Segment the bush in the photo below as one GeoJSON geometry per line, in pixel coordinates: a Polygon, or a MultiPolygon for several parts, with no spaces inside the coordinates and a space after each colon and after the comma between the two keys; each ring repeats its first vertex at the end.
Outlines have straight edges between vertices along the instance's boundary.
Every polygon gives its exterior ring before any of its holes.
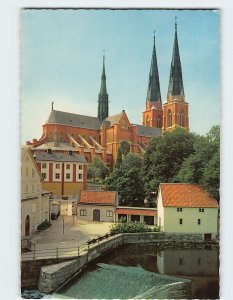
{"type": "Polygon", "coordinates": [[[149,226],[144,223],[132,222],[128,222],[130,223],[117,223],[112,225],[110,229],[110,234],[128,233],[147,232],[159,232],[160,230],[161,229],[157,226],[153,227],[149,226]]]}
{"type": "Polygon", "coordinates": [[[51,223],[46,220],[45,221],[38,225],[37,230],[45,230],[51,226],[51,223]]]}

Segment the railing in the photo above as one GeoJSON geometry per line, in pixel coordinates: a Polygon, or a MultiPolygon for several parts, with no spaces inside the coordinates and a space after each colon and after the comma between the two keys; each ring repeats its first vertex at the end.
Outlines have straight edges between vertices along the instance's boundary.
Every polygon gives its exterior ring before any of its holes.
{"type": "Polygon", "coordinates": [[[30,252],[22,253],[22,261],[34,260],[45,259],[56,259],[72,257],[78,257],[82,254],[89,251],[90,248],[96,244],[99,244],[99,242],[104,240],[108,240],[111,237],[116,235],[114,234],[105,234],[104,236],[100,236],[96,238],[94,238],[76,247],[60,247],[44,249],[36,249],[36,244],[32,243],[31,241],[30,246],[31,251],[30,252]]]}

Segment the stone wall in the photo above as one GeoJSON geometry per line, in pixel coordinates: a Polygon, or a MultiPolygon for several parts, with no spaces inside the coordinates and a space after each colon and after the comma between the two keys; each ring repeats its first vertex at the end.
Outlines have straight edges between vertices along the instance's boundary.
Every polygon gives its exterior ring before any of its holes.
{"type": "Polygon", "coordinates": [[[173,242],[171,241],[180,242],[202,242],[202,234],[174,234],[162,233],[158,233],[130,233],[120,234],[107,240],[102,241],[97,244],[90,246],[88,252],[82,253],[78,258],[69,261],[42,267],[41,268],[38,286],[41,292],[50,293],[57,289],[60,285],[68,281],[74,275],[79,272],[84,268],[87,263],[97,258],[103,254],[116,248],[124,244],[143,243],[152,242],[173,242]]]}

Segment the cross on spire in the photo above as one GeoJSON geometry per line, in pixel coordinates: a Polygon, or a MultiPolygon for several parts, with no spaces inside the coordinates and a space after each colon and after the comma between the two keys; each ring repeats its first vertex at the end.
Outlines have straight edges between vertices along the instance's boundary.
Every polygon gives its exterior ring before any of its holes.
{"type": "Polygon", "coordinates": [[[177,19],[178,19],[176,15],[175,17],[175,29],[177,32],[177,19]]]}

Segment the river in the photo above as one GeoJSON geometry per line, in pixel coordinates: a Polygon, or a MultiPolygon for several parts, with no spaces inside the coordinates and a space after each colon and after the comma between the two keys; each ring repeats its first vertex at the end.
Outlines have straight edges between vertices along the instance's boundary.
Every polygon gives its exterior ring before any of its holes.
{"type": "Polygon", "coordinates": [[[159,247],[153,244],[145,244],[143,245],[126,245],[117,249],[109,254],[104,255],[95,262],[90,264],[84,273],[62,288],[52,295],[51,298],[58,299],[119,299],[157,299],[219,299],[219,251],[217,247],[191,246],[185,247],[163,245],[159,247]]]}

